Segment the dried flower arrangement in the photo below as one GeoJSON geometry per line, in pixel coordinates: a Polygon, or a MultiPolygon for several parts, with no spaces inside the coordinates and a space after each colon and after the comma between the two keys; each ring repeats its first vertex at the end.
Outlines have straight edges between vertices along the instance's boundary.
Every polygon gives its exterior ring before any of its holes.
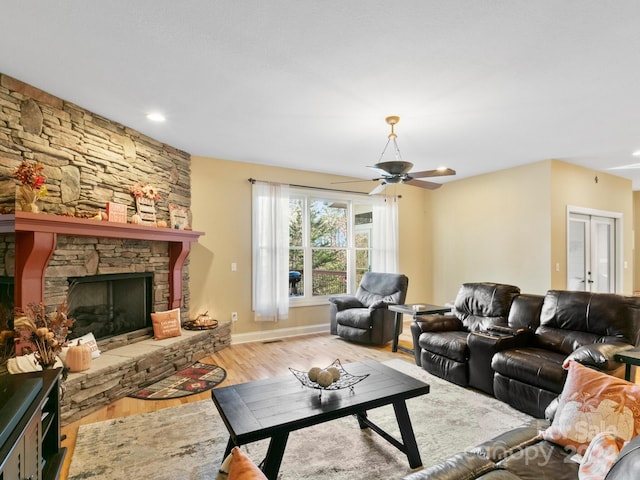
{"type": "Polygon", "coordinates": [[[144,198],[152,200],[156,203],[160,198],[160,194],[156,187],[142,182],[136,182],[130,189],[130,193],[136,198],[144,198]]]}
{"type": "Polygon", "coordinates": [[[27,347],[23,347],[23,353],[34,353],[37,362],[44,368],[51,368],[55,363],[58,355],[61,351],[74,320],[68,317],[69,307],[65,299],[57,309],[47,314],[45,304],[32,304],[21,310],[16,311],[14,322],[14,327],[17,337],[26,343],[27,347]]]}
{"type": "Polygon", "coordinates": [[[47,195],[48,193],[45,183],[47,178],[43,173],[44,167],[40,162],[35,163],[23,160],[13,175],[21,184],[19,191],[22,211],[26,211],[39,212],[35,204],[36,200],[47,195]]]}

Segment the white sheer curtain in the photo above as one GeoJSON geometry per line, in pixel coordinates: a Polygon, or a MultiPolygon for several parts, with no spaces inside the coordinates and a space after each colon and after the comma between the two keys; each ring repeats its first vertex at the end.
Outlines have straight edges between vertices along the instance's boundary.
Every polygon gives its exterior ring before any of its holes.
{"type": "Polygon", "coordinates": [[[289,253],[289,186],[255,181],[252,187],[252,216],[253,286],[253,307],[255,314],[255,321],[273,322],[287,318],[289,305],[288,275],[289,253]]]}
{"type": "Polygon", "coordinates": [[[372,249],[372,270],[376,272],[391,273],[399,273],[398,248],[398,220],[397,197],[381,197],[373,206],[372,249]]]}

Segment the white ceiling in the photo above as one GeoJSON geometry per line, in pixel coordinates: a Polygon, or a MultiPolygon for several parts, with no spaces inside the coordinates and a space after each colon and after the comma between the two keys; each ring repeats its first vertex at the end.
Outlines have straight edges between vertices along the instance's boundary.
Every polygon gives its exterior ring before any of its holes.
{"type": "Polygon", "coordinates": [[[387,138],[386,115],[401,116],[396,132],[403,159],[415,163],[414,171],[449,166],[462,178],[546,159],[554,158],[633,179],[634,189],[640,189],[640,168],[619,168],[640,163],[631,153],[640,147],[640,0],[561,0],[267,0],[103,0],[95,3],[84,0],[0,0],[0,71],[195,155],[367,178],[373,174],[366,166],[377,162],[387,138]],[[152,111],[164,112],[167,122],[152,125],[144,116],[152,111]]]}

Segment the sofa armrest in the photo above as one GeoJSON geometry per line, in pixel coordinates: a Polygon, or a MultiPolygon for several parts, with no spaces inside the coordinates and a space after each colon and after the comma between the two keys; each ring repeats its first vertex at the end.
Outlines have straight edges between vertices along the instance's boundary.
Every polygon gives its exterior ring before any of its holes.
{"type": "Polygon", "coordinates": [[[377,300],[368,306],[369,310],[372,311],[378,309],[387,309],[389,304],[383,300],[377,300]]]}
{"type": "Polygon", "coordinates": [[[482,456],[496,463],[505,458],[531,445],[540,441],[540,437],[539,432],[546,429],[551,424],[545,420],[537,419],[524,426],[513,429],[506,432],[469,450],[470,453],[482,456]]]}
{"type": "Polygon", "coordinates": [[[582,346],[578,348],[565,358],[563,363],[563,367],[567,367],[570,360],[575,360],[583,365],[596,368],[602,371],[608,371],[613,370],[620,366],[619,362],[615,361],[614,355],[623,351],[635,348],[631,345],[614,339],[613,341],[605,343],[596,343],[582,346]]]}
{"type": "Polygon", "coordinates": [[[495,463],[486,458],[479,455],[466,452],[456,454],[440,463],[436,464],[404,477],[404,480],[450,480],[487,478],[485,476],[498,469],[495,463]]]}
{"type": "Polygon", "coordinates": [[[364,306],[356,297],[347,295],[341,296],[335,296],[329,297],[328,301],[336,305],[338,311],[353,308],[363,308],[364,306]]]}
{"type": "Polygon", "coordinates": [[[417,324],[421,332],[455,331],[465,330],[462,322],[454,315],[421,315],[415,319],[415,324],[417,324]]]}

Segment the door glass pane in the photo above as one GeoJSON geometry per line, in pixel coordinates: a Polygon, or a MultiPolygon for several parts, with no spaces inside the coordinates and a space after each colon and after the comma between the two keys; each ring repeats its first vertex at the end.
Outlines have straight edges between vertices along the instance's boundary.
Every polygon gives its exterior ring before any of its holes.
{"type": "Polygon", "coordinates": [[[601,222],[594,219],[594,232],[592,240],[595,259],[592,266],[592,273],[591,277],[593,281],[592,292],[609,293],[614,291],[613,287],[614,283],[611,273],[612,258],[611,257],[611,250],[613,229],[609,222],[601,222]]]}
{"type": "Polygon", "coordinates": [[[569,225],[569,238],[568,261],[568,289],[582,291],[586,289],[586,223],[583,221],[571,219],[569,225]]]}

